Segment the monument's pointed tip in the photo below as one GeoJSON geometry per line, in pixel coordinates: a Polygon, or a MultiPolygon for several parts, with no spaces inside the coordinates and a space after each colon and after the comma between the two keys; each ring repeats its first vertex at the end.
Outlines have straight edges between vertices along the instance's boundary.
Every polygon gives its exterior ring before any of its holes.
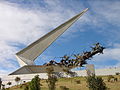
{"type": "Polygon", "coordinates": [[[88,8],[87,8],[83,10],[84,12],[88,11],[88,8]]]}

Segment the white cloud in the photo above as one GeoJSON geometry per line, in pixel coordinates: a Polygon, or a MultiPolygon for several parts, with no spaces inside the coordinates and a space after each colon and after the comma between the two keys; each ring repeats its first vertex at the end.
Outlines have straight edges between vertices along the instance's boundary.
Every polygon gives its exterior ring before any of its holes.
{"type": "Polygon", "coordinates": [[[115,1],[111,0],[89,0],[88,3],[89,8],[90,6],[88,16],[89,19],[87,23],[89,23],[87,24],[91,26],[89,27],[93,27],[91,29],[95,31],[95,32],[100,34],[100,35],[104,37],[107,42],[105,43],[113,43],[111,44],[118,42],[116,43],[120,43],[120,34],[119,36],[120,32],[120,17],[119,19],[120,15],[120,1],[118,0],[113,0],[115,1]]]}
{"type": "MultiPolygon", "coordinates": [[[[120,8],[119,5],[120,5],[120,1],[117,1],[117,2],[108,2],[108,1],[107,2],[101,2],[101,4],[99,4],[100,7],[99,8],[95,8],[95,12],[103,16],[106,19],[106,21],[108,21],[110,23],[114,25],[117,25],[120,26],[119,23],[120,23],[119,14],[120,14],[120,8]],[[100,8],[101,7],[101,8],[100,8]]],[[[95,7],[97,7],[96,5],[95,7]]],[[[98,4],[97,5],[98,5],[98,4]]]]}
{"type": "Polygon", "coordinates": [[[120,54],[119,56],[120,52],[120,48],[114,48],[110,49],[107,49],[105,50],[103,55],[99,55],[94,58],[94,60],[101,60],[99,61],[106,60],[110,60],[108,59],[112,60],[110,59],[116,60],[120,60],[120,54]]]}

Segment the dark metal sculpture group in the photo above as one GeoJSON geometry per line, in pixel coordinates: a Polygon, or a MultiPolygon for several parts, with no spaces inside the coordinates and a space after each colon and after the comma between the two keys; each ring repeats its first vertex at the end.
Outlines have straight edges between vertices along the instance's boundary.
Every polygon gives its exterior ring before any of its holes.
{"type": "Polygon", "coordinates": [[[84,64],[87,64],[87,60],[92,58],[94,55],[99,54],[103,54],[103,50],[106,48],[102,46],[101,47],[100,43],[96,43],[92,48],[91,46],[92,50],[91,51],[87,51],[82,53],[83,54],[77,54],[71,55],[75,57],[73,60],[70,56],[68,56],[66,55],[62,57],[62,59],[59,63],[54,60],[52,60],[48,63],[44,65],[48,66],[55,65],[64,66],[69,68],[82,67],[83,67],[84,64]]]}

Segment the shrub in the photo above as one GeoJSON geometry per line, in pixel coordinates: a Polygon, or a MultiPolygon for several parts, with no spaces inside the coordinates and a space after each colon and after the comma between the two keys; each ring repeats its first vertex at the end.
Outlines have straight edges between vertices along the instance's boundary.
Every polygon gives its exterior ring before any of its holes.
{"type": "Polygon", "coordinates": [[[87,79],[87,85],[88,83],[89,90],[107,90],[109,88],[107,88],[105,83],[104,83],[102,78],[100,77],[98,77],[94,75],[90,76],[88,76],[87,79]]]}
{"type": "Polygon", "coordinates": [[[0,88],[1,90],[2,82],[1,77],[0,79],[0,88]]]}
{"type": "Polygon", "coordinates": [[[119,71],[118,73],[117,71],[116,75],[120,75],[119,71]]]}
{"type": "Polygon", "coordinates": [[[79,80],[74,81],[78,84],[81,84],[81,81],[79,80]]]}
{"type": "Polygon", "coordinates": [[[114,81],[117,82],[118,80],[118,78],[114,78],[114,81]]]}
{"type": "Polygon", "coordinates": [[[63,90],[68,90],[70,89],[65,86],[60,86],[60,89],[63,90]]]}
{"type": "MultiPolygon", "coordinates": [[[[12,83],[13,82],[9,82],[6,84],[9,85],[9,88],[10,86],[12,83]]],[[[9,90],[9,89],[10,88],[6,89],[9,90]]]]}
{"type": "MultiPolygon", "coordinates": [[[[40,90],[41,89],[40,86],[40,80],[39,75],[36,75],[31,81],[30,83],[29,81],[29,90],[40,90]]],[[[26,87],[27,89],[27,86],[26,87]]]]}
{"type": "Polygon", "coordinates": [[[110,75],[108,77],[108,82],[111,82],[109,81],[115,77],[111,75],[110,75]]]}
{"type": "Polygon", "coordinates": [[[6,85],[2,84],[2,90],[5,90],[5,86],[6,85]]]}
{"type": "Polygon", "coordinates": [[[23,81],[23,83],[26,83],[26,81],[23,81]]]}
{"type": "Polygon", "coordinates": [[[12,83],[13,82],[9,82],[6,84],[10,86],[12,83]]]}
{"type": "Polygon", "coordinates": [[[29,90],[29,86],[27,85],[25,85],[24,90],[29,90]]]}
{"type": "Polygon", "coordinates": [[[22,88],[23,88],[23,87],[22,83],[19,87],[22,88]]]}
{"type": "Polygon", "coordinates": [[[10,88],[6,88],[5,90],[10,90],[10,88]]]}
{"type": "Polygon", "coordinates": [[[20,77],[16,77],[15,80],[16,83],[17,81],[17,86],[20,81],[22,79],[20,77]]]}

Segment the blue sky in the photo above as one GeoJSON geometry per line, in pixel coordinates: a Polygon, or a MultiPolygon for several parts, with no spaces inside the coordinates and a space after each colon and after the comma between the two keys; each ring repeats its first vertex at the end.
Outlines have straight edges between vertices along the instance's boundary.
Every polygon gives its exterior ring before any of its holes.
{"type": "Polygon", "coordinates": [[[81,11],[86,8],[89,8],[88,12],[86,13],[74,24],[56,41],[36,60],[36,64],[42,64],[49,61],[49,60],[54,59],[58,61],[61,59],[59,58],[54,58],[56,57],[60,57],[66,54],[70,55],[73,53],[79,53],[87,50],[89,51],[91,45],[97,42],[99,42],[104,46],[108,48],[105,50],[103,55],[97,55],[90,61],[89,62],[90,64],[94,64],[96,68],[120,67],[120,23],[120,17],[119,19],[120,11],[120,1],[118,0],[1,0],[0,3],[0,57],[0,74],[7,74],[19,68],[19,65],[14,55],[17,52],[39,38],[45,34],[50,31],[81,11]]]}

